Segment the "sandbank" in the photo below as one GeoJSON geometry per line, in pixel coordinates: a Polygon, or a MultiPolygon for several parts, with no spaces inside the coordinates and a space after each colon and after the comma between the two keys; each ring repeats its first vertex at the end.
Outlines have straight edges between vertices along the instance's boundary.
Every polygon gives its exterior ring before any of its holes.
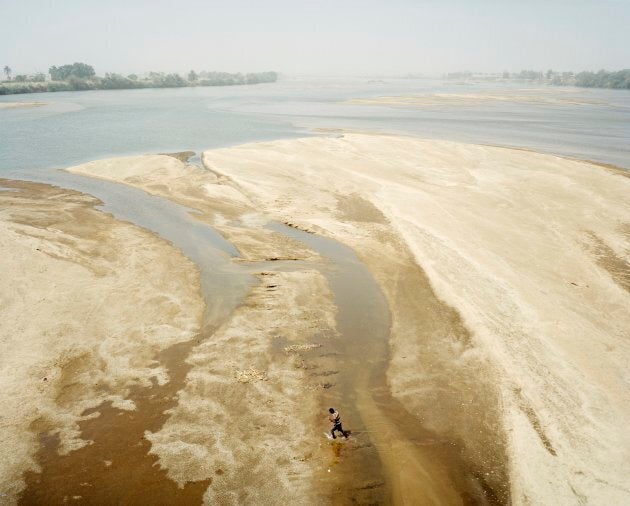
{"type": "Polygon", "coordinates": [[[497,93],[488,92],[468,93],[442,93],[393,96],[385,96],[370,98],[362,98],[350,99],[346,103],[362,105],[390,106],[412,108],[439,107],[468,107],[482,104],[503,103],[512,103],[538,105],[587,105],[603,103],[592,99],[578,96],[569,96],[565,93],[545,90],[516,90],[497,93]]]}
{"type": "Polygon", "coordinates": [[[517,150],[402,137],[348,134],[340,138],[314,138],[254,144],[205,152],[204,163],[220,176],[226,177],[271,216],[329,235],[353,247],[372,271],[387,296],[392,310],[391,363],[388,374],[391,391],[427,428],[463,440],[469,457],[488,478],[488,483],[501,494],[501,481],[509,485],[509,494],[515,504],[578,501],[623,504],[630,496],[625,480],[630,438],[620,421],[630,417],[630,398],[624,365],[630,357],[627,338],[630,327],[629,261],[630,181],[591,164],[517,150]]]}
{"type": "Polygon", "coordinates": [[[45,102],[0,102],[0,109],[26,108],[33,107],[38,107],[43,106],[48,104],[45,102]]]}
{"type": "MultiPolygon", "coordinates": [[[[388,389],[414,420],[439,438],[461,444],[463,455],[489,501],[518,504],[569,503],[576,502],[622,504],[630,499],[626,479],[630,437],[620,421],[630,419],[630,402],[625,365],[630,357],[627,338],[630,327],[629,260],[630,180],[591,164],[519,150],[392,136],[349,134],[332,138],[323,137],[259,143],[204,152],[205,171],[164,156],[109,160],[70,168],[74,172],[126,183],[190,206],[221,230],[237,227],[232,236],[255,261],[274,255],[314,260],[304,248],[269,235],[273,245],[264,247],[268,232],[251,232],[270,219],[328,236],[352,247],[371,271],[388,300],[392,321],[389,344],[388,389]]],[[[398,431],[379,438],[383,424],[377,407],[371,411],[369,399],[358,399],[361,409],[374,416],[374,444],[382,456],[383,472],[395,502],[418,500],[417,491],[409,483],[409,462],[417,465],[415,476],[430,464],[419,447],[398,431]]],[[[157,431],[154,449],[173,477],[186,476],[186,452],[170,450],[157,431]]],[[[263,380],[270,375],[255,365],[241,374],[263,380]]],[[[325,284],[312,292],[326,300],[325,284]]],[[[171,430],[179,430],[175,416],[171,430]]]]}

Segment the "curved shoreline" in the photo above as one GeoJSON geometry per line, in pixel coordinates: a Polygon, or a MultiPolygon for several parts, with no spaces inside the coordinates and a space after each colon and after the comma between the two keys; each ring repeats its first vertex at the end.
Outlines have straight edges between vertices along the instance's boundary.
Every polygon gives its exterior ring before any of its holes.
{"type": "MultiPolygon", "coordinates": [[[[349,134],[332,139],[316,138],[259,143],[205,152],[204,161],[211,173],[194,172],[181,180],[173,163],[153,158],[138,158],[135,170],[122,169],[125,161],[107,160],[102,164],[88,164],[70,170],[118,180],[195,207],[201,203],[207,217],[227,233],[232,233],[221,221],[239,214],[239,205],[264,210],[271,218],[332,237],[354,248],[384,289],[394,314],[391,345],[392,357],[388,375],[392,391],[424,426],[464,443],[470,464],[488,483],[481,486],[501,502],[532,494],[531,475],[541,472],[565,473],[569,464],[558,465],[544,456],[573,458],[571,452],[558,453],[558,444],[547,433],[566,423],[562,417],[584,417],[584,413],[571,410],[554,415],[562,418],[542,420],[540,410],[554,410],[553,403],[565,402],[567,379],[558,374],[547,390],[532,390],[529,376],[535,379],[549,343],[524,333],[522,337],[532,349],[522,357],[509,325],[522,326],[518,300],[508,291],[503,296],[508,303],[497,323],[498,342],[480,323],[471,323],[470,311],[485,311],[490,315],[506,304],[493,298],[503,289],[492,281],[499,273],[513,289],[540,313],[554,306],[538,307],[530,292],[518,292],[543,273],[534,262],[525,277],[515,278],[504,267],[532,249],[545,253],[547,232],[537,216],[538,206],[553,205],[559,194],[568,199],[569,207],[583,201],[583,192],[595,192],[603,184],[606,192],[621,192],[619,184],[594,167],[548,155],[442,141],[425,141],[411,137],[349,134]],[[426,241],[428,230],[443,222],[458,229],[450,214],[457,215],[463,223],[472,218],[483,220],[460,233],[474,242],[485,241],[485,247],[471,249],[470,244],[456,246],[457,236],[440,238],[435,244],[426,241]],[[420,230],[408,214],[402,216],[396,207],[407,202],[405,195],[420,186],[424,189],[415,195],[429,208],[417,208],[424,216],[420,230]],[[435,199],[453,192],[441,205],[445,208],[455,201],[480,206],[473,214],[462,214],[454,207],[437,222],[430,207],[435,199]],[[471,263],[469,268],[480,280],[464,282],[469,274],[458,266],[470,264],[476,251],[492,253],[489,259],[501,261],[486,272],[471,263]],[[434,277],[444,269],[462,276],[458,290],[462,293],[473,290],[475,305],[453,297],[455,284],[434,277]],[[391,281],[418,267],[423,291],[402,289],[391,281]],[[496,226],[523,247],[508,254],[499,236],[484,230],[496,226]],[[515,193],[501,205],[515,210],[503,214],[487,204],[504,198],[505,184],[513,185],[515,193]],[[527,464],[534,454],[518,449],[525,439],[529,450],[542,442],[538,464],[527,464]],[[469,191],[479,183],[488,186],[488,201],[469,191]],[[506,364],[524,360],[515,370],[531,368],[527,373],[505,371],[506,364]],[[523,200],[518,194],[531,187],[525,195],[540,193],[540,201],[523,200]],[[418,251],[418,239],[441,263],[418,251]],[[410,303],[420,295],[434,304],[410,303]],[[522,233],[519,226],[524,217],[532,221],[522,233]],[[429,338],[419,341],[414,329],[420,329],[429,338]],[[205,198],[196,190],[186,190],[186,186],[204,188],[205,198]],[[413,363],[426,364],[420,371],[408,368],[413,363]],[[505,441],[495,436],[507,430],[505,441]],[[498,225],[483,217],[490,213],[498,225]],[[546,395],[562,399],[546,402],[546,395]],[[560,192],[545,199],[547,192],[560,192]],[[506,444],[508,460],[502,457],[506,444]],[[491,349],[497,344],[502,354],[491,349]],[[385,244],[389,257],[381,252],[385,244]],[[519,423],[515,439],[514,423],[519,423]]],[[[599,211],[591,225],[612,249],[609,255],[618,254],[623,240],[609,223],[599,219],[599,211]]],[[[570,242],[585,224],[556,205],[554,226],[568,227],[570,242]]],[[[600,340],[620,345],[616,335],[587,302],[576,301],[599,326],[600,340]]],[[[597,267],[624,265],[622,259],[600,262],[572,247],[570,262],[597,267]]],[[[540,281],[560,297],[573,299],[562,280],[550,278],[540,281]]],[[[563,478],[557,477],[554,492],[542,490],[537,494],[573,494],[563,478]]],[[[623,218],[623,199],[597,198],[598,205],[612,206],[623,218]]],[[[589,282],[616,298],[624,297],[602,279],[589,282]]],[[[567,367],[576,367],[577,352],[569,347],[567,367]]],[[[584,384],[584,395],[602,388],[597,381],[584,384]]],[[[571,312],[560,307],[556,317],[564,321],[571,312]]],[[[589,495],[588,482],[584,481],[582,493],[589,495]]],[[[614,382],[605,387],[621,392],[614,382]]],[[[614,488],[606,490],[612,497],[618,493],[614,488]]]]}

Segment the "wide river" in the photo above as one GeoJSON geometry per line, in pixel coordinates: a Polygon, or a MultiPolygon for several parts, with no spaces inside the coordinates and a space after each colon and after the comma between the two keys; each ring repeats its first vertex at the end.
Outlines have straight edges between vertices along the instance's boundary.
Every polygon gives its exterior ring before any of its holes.
{"type": "Polygon", "coordinates": [[[2,96],[0,102],[37,101],[49,103],[43,107],[0,110],[0,176],[34,178],[37,172],[109,156],[207,149],[256,141],[312,135],[315,128],[343,128],[414,134],[418,136],[476,143],[523,147],[551,153],[604,162],[630,168],[630,91],[537,87],[542,96],[553,94],[592,103],[532,104],[508,102],[487,102],[472,106],[436,106],[413,109],[347,104],[348,99],[383,96],[440,93],[461,94],[491,92],[495,94],[518,93],[527,86],[520,84],[452,84],[440,80],[400,79],[373,80],[357,78],[287,78],[277,83],[249,86],[71,92],[2,96]]]}

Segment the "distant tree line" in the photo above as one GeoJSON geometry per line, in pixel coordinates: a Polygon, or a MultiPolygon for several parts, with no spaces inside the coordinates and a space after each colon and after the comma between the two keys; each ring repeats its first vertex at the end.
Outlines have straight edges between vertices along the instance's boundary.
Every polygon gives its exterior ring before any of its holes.
{"type": "Polygon", "coordinates": [[[0,84],[0,95],[8,94],[105,89],[166,88],[171,88],[197,86],[227,86],[276,82],[278,77],[277,72],[241,73],[231,73],[202,71],[198,73],[191,69],[185,78],[176,73],[149,72],[147,75],[140,77],[136,74],[123,75],[115,73],[107,73],[102,77],[96,76],[94,68],[86,63],[77,63],[59,66],[53,66],[49,68],[50,81],[44,73],[39,73],[32,76],[18,75],[12,78],[10,67],[4,66],[6,80],[0,84]]]}
{"type": "Polygon", "coordinates": [[[564,86],[573,86],[595,88],[626,89],[630,89],[630,69],[626,69],[618,71],[611,71],[601,70],[597,72],[583,71],[578,73],[570,72],[559,72],[550,69],[544,72],[529,70],[524,70],[517,74],[508,75],[511,79],[516,79],[534,81],[555,85],[564,86]]]}
{"type": "Polygon", "coordinates": [[[471,79],[494,80],[512,80],[525,81],[562,86],[573,86],[595,88],[626,89],[630,89],[630,69],[626,69],[617,71],[609,71],[601,70],[597,72],[584,71],[577,73],[569,71],[562,72],[556,71],[550,69],[545,72],[532,70],[523,70],[517,73],[510,73],[505,71],[501,74],[477,74],[470,72],[460,72],[445,74],[443,77],[447,79],[471,79]]]}

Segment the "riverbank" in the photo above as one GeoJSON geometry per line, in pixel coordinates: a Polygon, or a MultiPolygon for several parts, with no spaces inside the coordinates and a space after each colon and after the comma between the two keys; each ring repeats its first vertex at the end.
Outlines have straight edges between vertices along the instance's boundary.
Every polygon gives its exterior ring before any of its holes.
{"type": "Polygon", "coordinates": [[[0,83],[0,95],[6,95],[51,92],[97,90],[166,88],[197,87],[202,86],[231,86],[248,85],[277,82],[278,74],[272,70],[267,72],[247,73],[203,72],[198,75],[194,72],[185,78],[175,73],[168,74],[152,72],[147,76],[142,77],[132,74],[128,76],[112,73],[107,74],[103,77],[93,75],[89,77],[79,77],[70,74],[67,78],[57,76],[57,80],[37,80],[5,81],[0,83]]]}
{"type": "Polygon", "coordinates": [[[348,104],[375,106],[383,106],[407,108],[456,107],[472,107],[486,104],[503,103],[556,106],[591,105],[600,105],[605,102],[592,99],[583,91],[572,89],[540,89],[503,90],[499,93],[487,91],[472,93],[440,93],[374,97],[370,98],[359,98],[348,100],[348,104]]]}
{"type": "MultiPolygon", "coordinates": [[[[315,138],[254,144],[206,152],[203,159],[210,172],[178,165],[164,158],[137,157],[135,169],[129,169],[129,162],[111,160],[75,167],[71,171],[123,182],[203,210],[223,234],[230,234],[233,220],[247,206],[297,228],[327,235],[353,247],[381,285],[392,312],[388,377],[390,391],[414,419],[439,437],[462,444],[468,465],[486,491],[499,502],[544,502],[553,497],[570,502],[577,496],[616,503],[628,497],[621,470],[630,441],[616,421],[627,416],[628,396],[622,380],[629,349],[623,338],[628,329],[627,255],[629,212],[626,200],[628,181],[587,163],[523,151],[392,136],[346,134],[338,138],[315,138]]],[[[398,476],[395,461],[385,459],[385,475],[398,476]]],[[[414,491],[398,489],[399,499],[414,491]]],[[[380,449],[386,458],[392,444],[380,449]]]]}

